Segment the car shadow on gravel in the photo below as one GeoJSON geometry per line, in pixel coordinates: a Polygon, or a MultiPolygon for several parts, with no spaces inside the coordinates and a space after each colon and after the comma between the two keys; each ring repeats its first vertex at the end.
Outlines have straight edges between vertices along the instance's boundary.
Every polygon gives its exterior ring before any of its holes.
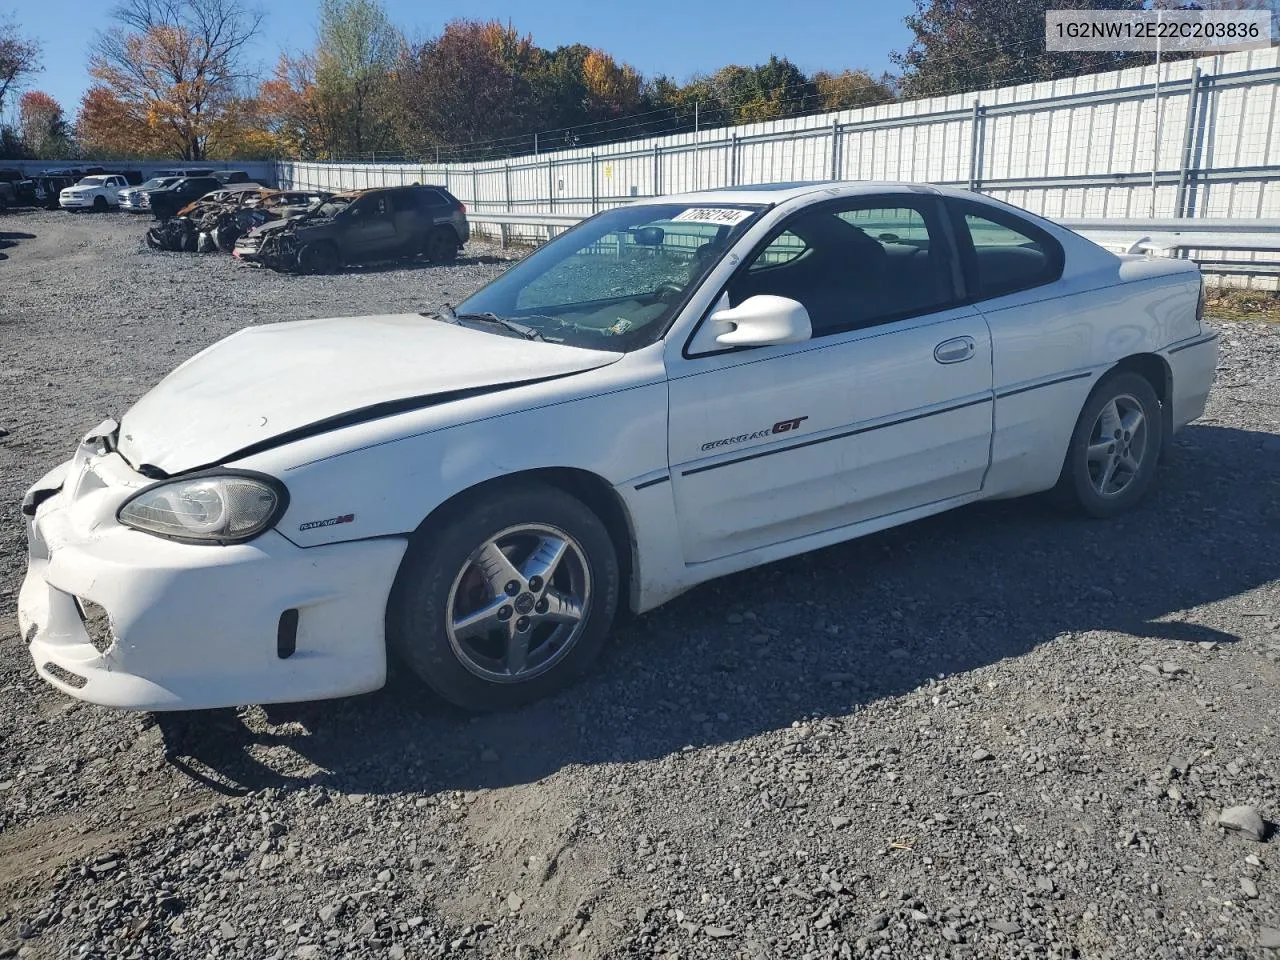
{"type": "MultiPolygon", "coordinates": [[[[706,584],[659,609],[621,624],[606,660],[591,678],[560,696],[511,714],[464,717],[401,677],[376,694],[344,700],[158,717],[169,757],[222,793],[323,784],[333,790],[358,794],[466,790],[532,782],[570,765],[622,764],[664,758],[698,746],[738,741],[812,717],[845,715],[877,700],[906,694],[934,681],[1025,654],[1046,642],[1084,643],[1081,633],[1107,631],[1157,639],[1170,645],[1236,640],[1217,608],[1200,617],[1196,609],[1280,579],[1280,552],[1273,549],[1280,520],[1280,464],[1273,435],[1197,424],[1181,433],[1156,491],[1138,511],[1105,523],[1069,518],[1034,498],[981,504],[706,584]],[[262,757],[264,748],[284,747],[322,772],[296,776],[262,757]]],[[[1080,682],[1089,683],[1088,656],[1083,656],[1080,682]]]]}
{"type": "Polygon", "coordinates": [[[17,245],[18,241],[35,239],[37,235],[29,233],[16,231],[8,231],[0,229],[0,261],[8,259],[8,255],[2,251],[17,245]]]}

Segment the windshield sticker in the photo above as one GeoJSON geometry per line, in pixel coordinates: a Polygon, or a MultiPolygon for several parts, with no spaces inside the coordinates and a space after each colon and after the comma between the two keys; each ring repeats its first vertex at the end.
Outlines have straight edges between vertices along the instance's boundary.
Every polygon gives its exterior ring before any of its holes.
{"type": "Polygon", "coordinates": [[[753,211],[749,210],[730,208],[690,208],[672,218],[672,222],[693,222],[732,226],[737,224],[751,216],[753,211]]]}

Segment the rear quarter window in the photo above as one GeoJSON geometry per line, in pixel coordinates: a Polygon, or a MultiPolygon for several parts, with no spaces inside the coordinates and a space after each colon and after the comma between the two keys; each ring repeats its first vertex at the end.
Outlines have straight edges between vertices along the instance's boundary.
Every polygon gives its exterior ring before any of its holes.
{"type": "Polygon", "coordinates": [[[1061,278],[1065,257],[1061,244],[1045,231],[1014,213],[982,204],[959,201],[952,206],[955,228],[966,269],[966,278],[972,300],[988,299],[1052,283],[1061,278]]]}

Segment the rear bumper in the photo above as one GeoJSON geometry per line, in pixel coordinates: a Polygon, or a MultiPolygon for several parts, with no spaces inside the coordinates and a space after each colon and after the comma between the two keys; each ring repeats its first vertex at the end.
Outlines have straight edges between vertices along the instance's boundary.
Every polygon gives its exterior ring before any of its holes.
{"type": "Polygon", "coordinates": [[[302,549],[273,530],[246,544],[223,546],[180,544],[122,527],[91,502],[101,491],[73,502],[67,492],[49,493],[79,468],[66,463],[31,489],[26,502],[35,502],[34,516],[26,516],[30,564],[19,595],[19,625],[36,669],[45,680],[71,696],[106,706],[145,710],[195,709],[339,697],[378,689],[386,679],[384,623],[386,601],[407,541],[391,538],[302,549]],[[94,639],[81,616],[85,603],[100,606],[110,619],[110,630],[94,639]],[[297,610],[296,631],[282,637],[282,613],[297,610]]]}

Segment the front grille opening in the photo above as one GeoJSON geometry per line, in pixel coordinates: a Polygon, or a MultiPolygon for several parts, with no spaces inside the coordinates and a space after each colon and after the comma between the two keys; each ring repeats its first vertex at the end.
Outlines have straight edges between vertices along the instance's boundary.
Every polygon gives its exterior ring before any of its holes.
{"type": "Polygon", "coordinates": [[[104,608],[90,601],[77,597],[76,602],[83,624],[91,642],[98,652],[105,654],[115,642],[114,636],[109,616],[104,608]]]}
{"type": "Polygon", "coordinates": [[[43,665],[42,670],[64,684],[76,689],[82,688],[87,683],[87,679],[71,672],[51,662],[48,662],[43,665]]]}

